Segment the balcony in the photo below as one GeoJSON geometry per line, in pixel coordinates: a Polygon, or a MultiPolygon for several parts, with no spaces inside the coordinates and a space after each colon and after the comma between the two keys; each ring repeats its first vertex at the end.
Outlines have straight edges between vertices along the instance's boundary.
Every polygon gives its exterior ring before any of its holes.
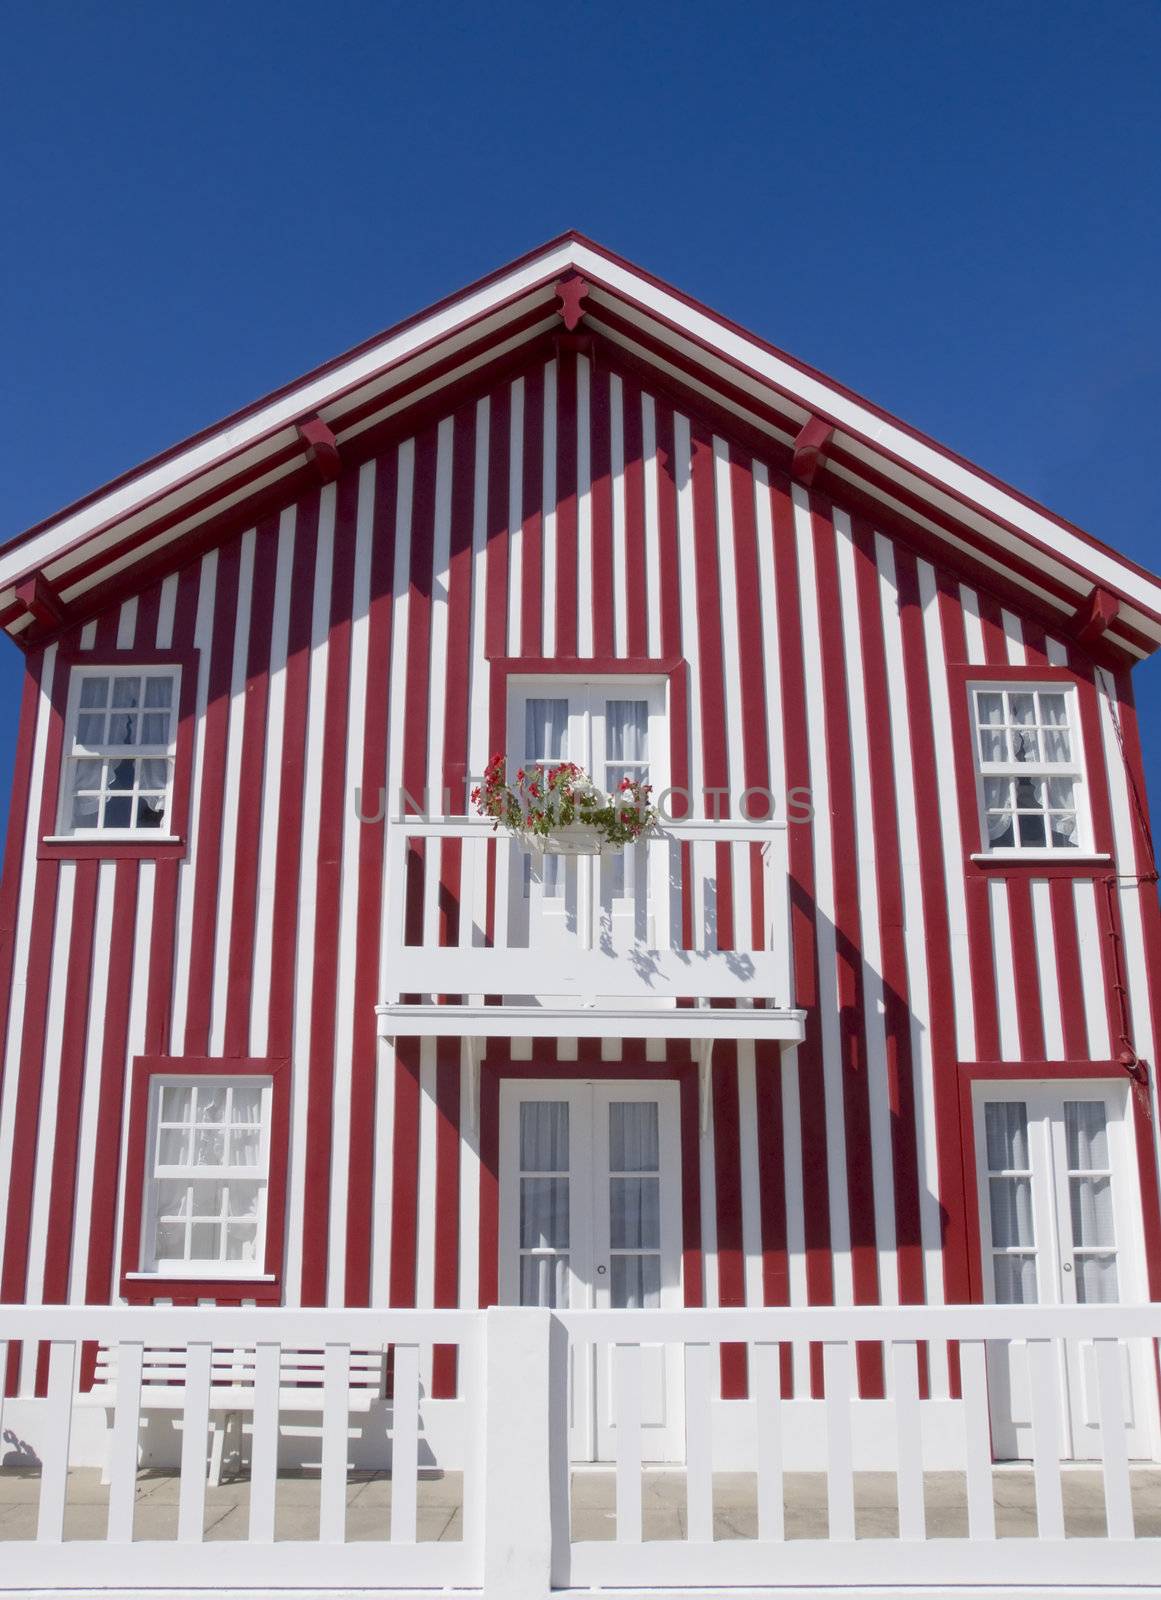
{"type": "Polygon", "coordinates": [[[381,1035],[436,1034],[602,1037],[746,1038],[793,1042],[803,1037],[803,1015],[793,1004],[785,824],[674,821],[618,856],[546,857],[494,829],[486,819],[448,817],[436,819],[403,818],[389,825],[389,881],[384,972],[388,988],[378,1009],[381,1035]]]}
{"type": "Polygon", "coordinates": [[[1127,1423],[1145,1421],[1156,1461],[1156,1391],[1125,1400],[1126,1346],[1142,1344],[1151,1372],[1161,1328],[1159,1305],[882,1307],[598,1312],[502,1308],[479,1311],[42,1307],[0,1308],[0,1356],[21,1341],[32,1370],[41,1340],[46,1396],[5,1401],[0,1499],[0,1593],[102,1592],[217,1596],[481,1591],[490,1600],[546,1600],[551,1591],[649,1593],[656,1600],[703,1592],[790,1597],[817,1588],[848,1594],[1156,1595],[1161,1574],[1161,1471],[1127,1450],[1127,1423]],[[612,1450],[595,1466],[569,1459],[569,1375],[586,1352],[595,1352],[609,1383],[612,1450]],[[997,1374],[1018,1351],[1031,1430],[1027,1460],[994,1464],[988,1428],[997,1374]],[[663,1465],[649,1461],[657,1352],[672,1358],[677,1424],[663,1465]],[[1090,1357],[1082,1460],[1069,1448],[1065,1373],[1077,1348],[1090,1357]],[[954,1341],[961,1393],[930,1394],[926,1341],[954,1341]],[[228,1415],[238,1420],[221,1485],[207,1485],[208,1439],[228,1415]],[[881,1350],[887,1398],[860,1398],[857,1349],[881,1350]],[[85,1392],[86,1352],[99,1346],[118,1376],[115,1396],[85,1392]],[[724,1348],[747,1361],[748,1399],[718,1399],[724,1348]],[[365,1353],[376,1350],[388,1379],[372,1406],[354,1381],[365,1353]],[[456,1353],[451,1397],[431,1399],[433,1348],[456,1353]],[[301,1375],[303,1351],[315,1352],[314,1376],[280,1385],[289,1354],[301,1375]],[[159,1382],[151,1354],[163,1353],[168,1373],[159,1382]]]}

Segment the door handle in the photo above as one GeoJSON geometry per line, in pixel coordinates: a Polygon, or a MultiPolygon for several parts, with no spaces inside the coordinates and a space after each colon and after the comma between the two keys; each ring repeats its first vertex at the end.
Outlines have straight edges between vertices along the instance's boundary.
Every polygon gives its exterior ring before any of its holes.
{"type": "Polygon", "coordinates": [[[598,1265],[596,1270],[598,1275],[605,1275],[606,1271],[606,1266],[603,1264],[598,1265]]]}

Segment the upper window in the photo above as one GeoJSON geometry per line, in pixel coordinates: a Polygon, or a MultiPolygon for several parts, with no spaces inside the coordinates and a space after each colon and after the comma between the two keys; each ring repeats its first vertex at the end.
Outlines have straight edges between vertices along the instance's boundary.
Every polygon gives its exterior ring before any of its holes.
{"type": "Polygon", "coordinates": [[[137,835],[170,831],[167,824],[171,802],[180,672],[178,667],[103,666],[91,668],[75,667],[71,675],[58,833],[76,836],[137,835]]]}
{"type": "Polygon", "coordinates": [[[1083,766],[1074,690],[1065,687],[991,684],[971,688],[983,831],[982,844],[986,852],[1075,850],[1088,847],[1083,766]]]}
{"type": "Polygon", "coordinates": [[[269,1179],[271,1078],[251,1075],[243,1077],[153,1077],[150,1087],[151,1094],[142,1267],[147,1271],[173,1275],[251,1275],[262,1270],[265,1242],[266,1193],[269,1179]]]}

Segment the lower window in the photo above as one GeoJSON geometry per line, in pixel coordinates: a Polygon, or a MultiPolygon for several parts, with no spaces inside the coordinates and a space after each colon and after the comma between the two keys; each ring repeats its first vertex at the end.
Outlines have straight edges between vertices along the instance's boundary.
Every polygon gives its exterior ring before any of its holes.
{"type": "Polygon", "coordinates": [[[266,1196],[269,1173],[271,1079],[249,1076],[242,1078],[155,1078],[152,1087],[149,1187],[142,1267],[147,1271],[165,1272],[253,1273],[264,1259],[266,1196]]]}

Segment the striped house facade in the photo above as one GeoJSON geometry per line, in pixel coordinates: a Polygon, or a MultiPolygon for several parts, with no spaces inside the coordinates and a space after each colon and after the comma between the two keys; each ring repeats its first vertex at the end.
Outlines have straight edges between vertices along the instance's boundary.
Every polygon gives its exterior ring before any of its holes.
{"type": "MultiPolygon", "coordinates": [[[[680,1109],[680,1293],[685,1306],[938,1303],[989,1299],[989,1248],[973,1149],[973,1084],[1092,1080],[1125,1095],[1134,1235],[1120,1246],[1140,1299],[1161,1293],[1156,1080],[1161,934],[1129,667],[1161,633],[1149,605],[1113,580],[1111,552],[1074,584],[986,529],[945,484],[909,489],[836,430],[813,461],[801,433],[826,410],[809,394],[788,419],[731,347],[741,336],[722,323],[715,349],[688,327],[667,346],[614,273],[631,271],[572,237],[481,289],[486,305],[433,313],[398,388],[321,405],[301,392],[286,404],[325,428],[231,481],[202,462],[182,477],[178,513],[113,485],[91,544],[74,529],[46,556],[50,525],[5,548],[4,618],[28,656],[1,902],[0,1299],[7,1302],[277,1301],[286,1305],[476,1307],[501,1297],[501,1092],[505,1081],[676,1082],[680,1109]],[[810,797],[786,828],[794,1004],[806,1013],[801,1042],[723,1038],[713,1047],[703,1108],[696,1048],[684,1037],[603,1037],[491,1035],[480,1048],[454,1035],[382,1037],[375,1009],[391,986],[388,909],[408,886],[392,875],[388,844],[397,794],[438,796],[453,815],[506,733],[493,682],[498,664],[534,675],[563,667],[607,681],[668,662],[669,778],[692,794],[694,818],[737,817],[743,790],[810,797]],[[144,1125],[134,1116],[135,1062],[275,1063],[284,1170],[271,1176],[265,1262],[252,1279],[157,1282],[140,1265],[144,1125]],[[84,664],[182,667],[170,842],[69,839],[57,820],[72,674],[84,664]],[[990,859],[980,824],[968,684],[1070,686],[1083,748],[1091,849],[990,859]],[[561,267],[586,274],[588,299],[570,310],[561,267]]],[[[726,952],[761,914],[761,877],[719,846],[709,941],[726,952]]],[[[436,941],[455,942],[458,858],[445,842],[436,941]]],[[[11,1356],[8,1393],[36,1386],[35,1351],[11,1356]]],[[[931,1393],[955,1392],[954,1362],[932,1347],[931,1393]]],[[[882,1364],[872,1347],[859,1359],[862,1394],[883,1393],[882,1364]]],[[[746,1393],[745,1357],[725,1352],[723,1396],[746,1393]]],[[[787,1392],[809,1393],[810,1372],[786,1370],[787,1392]]],[[[432,1394],[455,1392],[437,1357],[432,1394]]]]}

